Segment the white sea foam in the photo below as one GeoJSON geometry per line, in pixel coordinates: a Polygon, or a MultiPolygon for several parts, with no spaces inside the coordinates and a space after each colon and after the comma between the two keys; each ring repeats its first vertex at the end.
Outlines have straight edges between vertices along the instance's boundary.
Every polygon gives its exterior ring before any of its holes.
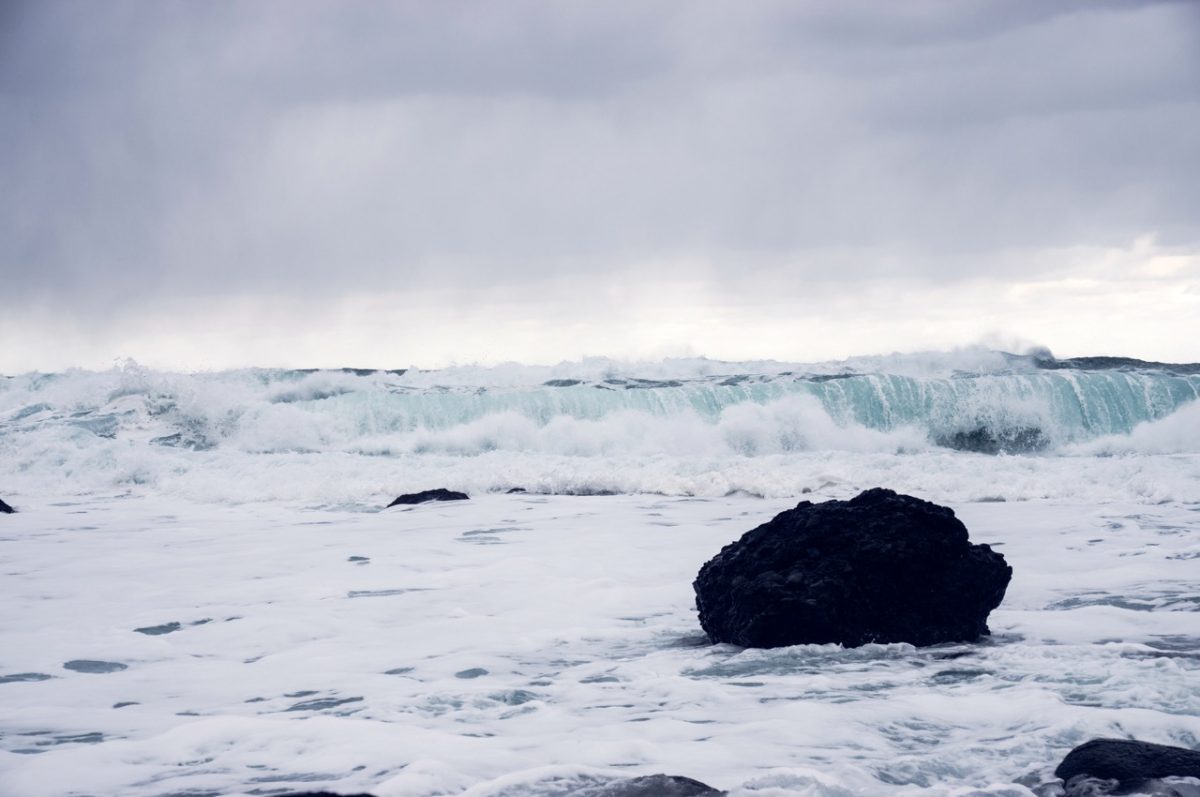
{"type": "Polygon", "coordinates": [[[1127,435],[1108,435],[1098,439],[1077,444],[1070,448],[1071,452],[1078,455],[1151,454],[1177,454],[1194,453],[1200,451],[1200,400],[1186,405],[1167,417],[1138,424],[1127,435]]]}
{"type": "Polygon", "coordinates": [[[1195,505],[1040,501],[957,505],[975,540],[996,545],[1016,571],[988,643],[916,649],[906,645],[809,646],[757,651],[702,644],[689,585],[700,564],[737,535],[794,503],[794,499],[497,496],[373,513],[265,504],[220,507],[155,496],[63,501],[0,519],[0,552],[8,574],[0,585],[7,620],[0,629],[0,676],[23,676],[0,684],[0,793],[36,797],[119,794],[131,797],[311,788],[371,792],[382,797],[561,795],[571,786],[660,771],[694,777],[739,795],[886,795],[1028,797],[1070,747],[1092,736],[1126,736],[1193,746],[1200,738],[1200,619],[1194,563],[1198,555],[1195,505]],[[63,668],[71,660],[115,662],[127,668],[101,675],[63,668]]]}

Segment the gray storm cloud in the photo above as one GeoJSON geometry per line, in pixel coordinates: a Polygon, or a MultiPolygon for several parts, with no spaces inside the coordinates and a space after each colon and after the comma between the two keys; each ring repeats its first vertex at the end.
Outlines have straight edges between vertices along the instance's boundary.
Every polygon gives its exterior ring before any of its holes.
{"type": "Polygon", "coordinates": [[[1044,260],[990,257],[997,251],[1077,246],[1123,246],[1149,233],[1170,246],[1200,242],[1200,6],[1192,3],[997,2],[843,3],[565,3],[63,2],[6,3],[0,11],[0,267],[9,300],[52,301],[93,311],[174,294],[361,291],[451,282],[481,289],[560,276],[600,275],[647,264],[698,263],[707,280],[752,282],[757,270],[846,281],[877,274],[946,280],[972,276],[979,268],[1028,269],[1044,260]],[[811,253],[840,252],[836,274],[811,253]]]}

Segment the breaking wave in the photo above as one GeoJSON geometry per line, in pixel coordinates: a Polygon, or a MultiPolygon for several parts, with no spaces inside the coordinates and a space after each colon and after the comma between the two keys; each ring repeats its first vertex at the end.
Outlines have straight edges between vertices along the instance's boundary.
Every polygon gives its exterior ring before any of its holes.
{"type": "MultiPolygon", "coordinates": [[[[109,474],[111,483],[161,483],[202,463],[219,460],[245,478],[267,464],[278,465],[284,455],[337,455],[343,458],[404,459],[410,472],[437,466],[458,474],[461,480],[500,488],[505,478],[464,477],[468,459],[502,455],[553,458],[557,468],[593,472],[600,458],[642,462],[669,459],[677,475],[703,459],[715,470],[735,471],[749,460],[827,452],[886,455],[944,451],[1051,456],[1200,453],[1200,367],[1111,358],[1061,361],[1045,356],[972,351],[873,358],[812,365],[677,360],[638,365],[596,359],[550,367],[510,365],[419,371],[253,369],[199,374],[157,373],[129,363],[109,371],[31,374],[0,379],[0,475],[10,484],[30,476],[95,482],[96,474],[109,474]]],[[[614,476],[615,489],[692,490],[685,483],[626,483],[614,476]]],[[[730,488],[770,493],[770,485],[750,483],[730,488]]]]}

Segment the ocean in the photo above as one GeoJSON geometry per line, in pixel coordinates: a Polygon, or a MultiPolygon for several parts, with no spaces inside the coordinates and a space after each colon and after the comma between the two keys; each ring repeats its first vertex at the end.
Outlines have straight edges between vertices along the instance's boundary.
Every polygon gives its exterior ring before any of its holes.
{"type": "Polygon", "coordinates": [[[810,364],[682,359],[642,364],[593,359],[553,366],[467,366],[438,369],[252,369],[194,374],[157,372],[127,361],[112,369],[0,377],[0,496],[19,512],[0,516],[0,795],[19,797],[266,795],[318,788],[391,797],[558,795],[623,776],[663,772],[695,778],[736,795],[1033,795],[1071,746],[1102,735],[1197,747],[1200,733],[1200,366],[971,349],[810,364]],[[1003,553],[1015,574],[984,642],[930,647],[808,645],[760,651],[707,643],[696,617],[691,579],[721,547],[801,500],[845,499],[878,485],[952,507],[977,541],[1003,553]],[[397,494],[441,487],[468,492],[470,501],[384,509],[397,494]]]}

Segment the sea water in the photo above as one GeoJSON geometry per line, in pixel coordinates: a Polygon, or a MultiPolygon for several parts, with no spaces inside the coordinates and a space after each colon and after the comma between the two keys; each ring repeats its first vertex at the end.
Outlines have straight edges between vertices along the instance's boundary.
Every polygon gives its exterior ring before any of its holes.
{"type": "Polygon", "coordinates": [[[1099,735],[1195,746],[1200,736],[1200,368],[1108,359],[1075,361],[974,351],[805,365],[688,360],[636,365],[595,360],[544,368],[514,365],[432,371],[271,370],[169,375],[126,364],[112,370],[0,378],[0,495],[21,512],[0,518],[0,795],[275,795],[305,788],[390,795],[552,796],[618,777],[666,771],[749,795],[1030,795],[1072,746],[1099,735]],[[846,498],[879,485],[952,506],[977,541],[995,545],[1015,571],[987,641],[919,649],[904,645],[746,650],[706,642],[696,618],[691,583],[701,564],[742,533],[801,501],[846,498]],[[471,501],[382,510],[396,494],[437,487],[468,491],[471,501]]]}

